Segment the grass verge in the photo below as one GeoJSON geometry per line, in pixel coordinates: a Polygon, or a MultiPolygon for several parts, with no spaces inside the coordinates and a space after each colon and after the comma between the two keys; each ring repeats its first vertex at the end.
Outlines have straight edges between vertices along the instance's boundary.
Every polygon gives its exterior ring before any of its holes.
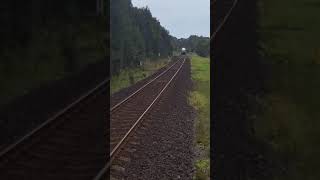
{"type": "Polygon", "coordinates": [[[141,80],[152,74],[159,69],[163,67],[168,63],[168,59],[158,59],[160,60],[150,61],[146,61],[142,67],[132,68],[125,69],[120,72],[119,75],[116,75],[111,78],[110,91],[111,95],[116,92],[124,88],[128,87],[141,80]],[[129,77],[131,76],[132,78],[129,77]]]}
{"type": "Polygon", "coordinates": [[[192,90],[189,95],[189,103],[196,109],[197,113],[197,118],[195,126],[196,126],[196,150],[198,154],[195,161],[196,173],[194,179],[198,180],[209,179],[210,175],[210,114],[210,62],[209,58],[205,58],[194,55],[192,55],[191,60],[191,73],[192,79],[194,86],[192,90]]]}
{"type": "Polygon", "coordinates": [[[260,20],[260,34],[262,38],[261,45],[264,50],[264,59],[271,64],[271,76],[267,84],[270,91],[264,100],[265,107],[264,111],[255,122],[255,126],[256,136],[262,141],[267,143],[277,153],[275,159],[281,159],[286,170],[286,173],[273,178],[279,180],[320,179],[320,168],[316,165],[320,160],[318,153],[320,149],[319,139],[320,135],[320,124],[318,120],[320,116],[319,108],[320,104],[320,43],[320,35],[319,37],[320,26],[317,22],[320,18],[319,10],[320,10],[319,2],[311,0],[285,0],[281,1],[273,0],[259,0],[260,4],[259,9],[261,13],[260,20]]]}

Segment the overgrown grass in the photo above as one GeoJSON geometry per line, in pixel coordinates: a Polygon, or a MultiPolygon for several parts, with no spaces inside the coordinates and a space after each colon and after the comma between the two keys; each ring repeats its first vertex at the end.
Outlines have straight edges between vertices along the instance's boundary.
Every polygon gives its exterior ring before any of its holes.
{"type": "Polygon", "coordinates": [[[320,38],[319,34],[320,30],[320,24],[318,23],[320,19],[320,6],[319,2],[310,0],[260,0],[260,5],[261,17],[260,21],[262,41],[261,42],[265,50],[265,60],[272,63],[271,68],[271,77],[267,83],[270,93],[265,97],[264,101],[265,107],[264,112],[260,115],[255,123],[255,128],[257,137],[269,144],[276,153],[276,159],[281,159],[288,170],[286,175],[273,178],[278,180],[320,179],[320,168],[316,165],[320,160],[318,153],[320,149],[319,139],[320,135],[320,113],[319,109],[320,105],[320,38]]]}
{"type": "Polygon", "coordinates": [[[190,92],[189,101],[192,106],[196,109],[197,113],[197,118],[195,126],[196,126],[196,149],[200,152],[200,156],[196,158],[195,166],[196,170],[195,179],[200,180],[205,179],[209,179],[210,173],[210,156],[209,151],[210,153],[210,62],[209,58],[204,58],[194,55],[193,55],[191,59],[191,65],[192,79],[194,84],[194,88],[192,92],[190,92]]]}
{"type": "Polygon", "coordinates": [[[146,61],[142,67],[127,69],[122,70],[119,75],[114,76],[111,78],[110,89],[110,94],[112,94],[124,88],[128,87],[152,74],[159,69],[163,67],[168,63],[168,59],[158,59],[160,60],[146,61]],[[132,78],[130,81],[130,76],[132,76],[132,78]]]}

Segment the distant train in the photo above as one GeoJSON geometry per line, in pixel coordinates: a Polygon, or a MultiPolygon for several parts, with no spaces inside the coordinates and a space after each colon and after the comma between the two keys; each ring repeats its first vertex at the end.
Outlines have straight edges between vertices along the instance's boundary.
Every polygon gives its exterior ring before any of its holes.
{"type": "Polygon", "coordinates": [[[186,50],[187,49],[183,48],[181,50],[181,55],[186,55],[186,50]]]}

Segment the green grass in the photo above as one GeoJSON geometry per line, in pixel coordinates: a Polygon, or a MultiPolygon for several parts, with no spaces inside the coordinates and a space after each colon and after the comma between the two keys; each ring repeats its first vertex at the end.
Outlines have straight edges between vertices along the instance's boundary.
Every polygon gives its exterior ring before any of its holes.
{"type": "Polygon", "coordinates": [[[260,0],[260,9],[261,13],[260,26],[260,32],[262,39],[261,43],[265,50],[266,55],[264,59],[272,63],[271,70],[271,77],[267,84],[271,92],[264,99],[265,108],[263,113],[260,115],[255,123],[256,134],[259,139],[269,144],[276,153],[274,158],[283,160],[288,167],[288,174],[273,178],[278,180],[320,179],[320,169],[317,164],[320,160],[318,153],[320,149],[319,139],[320,135],[320,122],[318,121],[320,117],[320,51],[320,24],[318,23],[320,19],[320,4],[316,1],[308,0],[260,0]]]}
{"type": "Polygon", "coordinates": [[[275,60],[285,59],[291,63],[301,63],[306,64],[315,61],[319,62],[320,37],[318,34],[320,27],[319,21],[320,17],[319,13],[320,6],[312,6],[310,2],[317,2],[310,0],[284,0],[280,1],[274,0],[259,0],[261,3],[260,9],[261,13],[260,29],[263,34],[264,43],[263,44],[269,54],[277,57],[275,60]]]}
{"type": "Polygon", "coordinates": [[[110,89],[110,94],[112,94],[124,88],[128,87],[152,74],[159,69],[163,67],[168,63],[168,59],[158,59],[160,60],[150,61],[146,61],[144,65],[141,67],[137,68],[125,69],[120,72],[120,74],[111,78],[110,89]],[[133,80],[131,83],[129,76],[130,78],[130,74],[133,78],[133,80]]]}
{"type": "Polygon", "coordinates": [[[196,160],[195,166],[196,168],[196,173],[194,179],[199,180],[206,180],[210,178],[209,176],[210,166],[210,159],[208,158],[204,158],[206,159],[200,159],[196,160]]]}
{"type": "Polygon", "coordinates": [[[195,164],[196,170],[195,179],[200,180],[205,179],[209,179],[210,172],[210,153],[209,155],[210,149],[210,62],[209,58],[204,58],[194,55],[193,55],[191,59],[191,68],[192,78],[194,85],[194,89],[190,92],[189,101],[192,106],[196,109],[197,113],[197,118],[195,126],[196,126],[196,149],[199,150],[201,155],[197,158],[195,164]]]}

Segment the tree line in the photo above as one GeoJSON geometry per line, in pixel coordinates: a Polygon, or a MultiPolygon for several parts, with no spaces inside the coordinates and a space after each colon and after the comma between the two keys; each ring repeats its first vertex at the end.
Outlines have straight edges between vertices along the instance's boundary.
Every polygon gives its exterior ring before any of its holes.
{"type": "Polygon", "coordinates": [[[131,0],[110,0],[110,47],[111,74],[117,74],[121,69],[139,66],[140,62],[143,61],[147,58],[154,59],[159,57],[167,57],[172,55],[173,48],[169,32],[163,27],[157,19],[153,17],[148,7],[144,8],[139,8],[133,7],[131,0]]]}
{"type": "Polygon", "coordinates": [[[59,79],[61,79],[79,72],[85,68],[90,64],[105,61],[106,59],[106,42],[107,34],[106,30],[107,12],[107,5],[106,0],[48,0],[44,1],[40,0],[27,0],[23,1],[15,0],[1,2],[0,21],[1,26],[0,31],[0,79],[1,85],[0,99],[20,95],[30,89],[41,86],[41,84],[59,79]]]}
{"type": "Polygon", "coordinates": [[[8,70],[12,70],[16,69],[16,64],[27,63],[31,66],[36,67],[38,62],[46,63],[63,64],[65,72],[72,72],[76,70],[86,63],[88,58],[95,59],[100,59],[105,58],[104,46],[106,35],[105,29],[106,13],[106,4],[105,0],[70,0],[66,1],[60,0],[48,0],[44,1],[38,0],[30,0],[24,1],[13,0],[2,2],[2,9],[0,13],[1,30],[0,35],[1,40],[0,45],[0,57],[2,61],[1,65],[8,70]]]}
{"type": "Polygon", "coordinates": [[[140,8],[133,7],[131,0],[110,0],[110,55],[110,67],[111,75],[119,73],[121,69],[140,66],[138,65],[146,59],[166,58],[173,55],[173,51],[180,51],[183,46],[192,52],[196,52],[201,56],[209,56],[210,41],[208,37],[196,36],[193,35],[186,39],[179,39],[170,35],[169,33],[151,13],[148,7],[140,8]]]}
{"type": "Polygon", "coordinates": [[[190,37],[186,38],[182,38],[178,39],[174,37],[172,37],[172,39],[174,46],[177,49],[175,50],[179,50],[184,47],[185,48],[186,48],[188,52],[194,52],[203,57],[208,57],[210,54],[210,38],[201,36],[191,35],[190,37]]]}

